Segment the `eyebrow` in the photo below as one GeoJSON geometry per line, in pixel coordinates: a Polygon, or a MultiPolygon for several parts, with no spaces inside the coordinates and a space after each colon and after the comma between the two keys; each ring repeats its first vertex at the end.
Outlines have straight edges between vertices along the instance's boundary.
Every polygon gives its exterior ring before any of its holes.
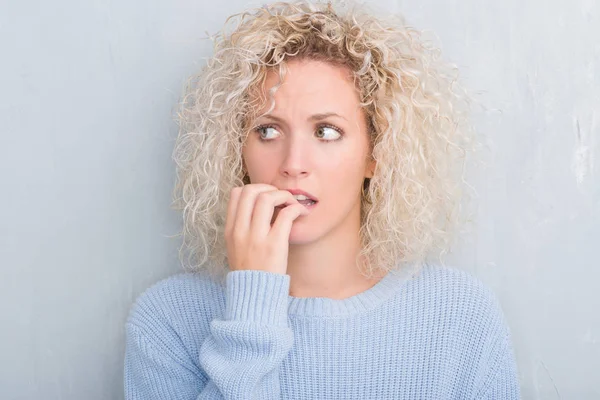
{"type": "MultiPolygon", "coordinates": [[[[343,119],[347,121],[348,120],[344,117],[334,112],[328,112],[324,113],[321,113],[315,114],[309,117],[307,121],[319,121],[325,119],[329,117],[338,117],[343,119]]],[[[278,122],[282,123],[286,122],[283,119],[273,115],[269,114],[266,114],[261,116],[278,122]]]]}

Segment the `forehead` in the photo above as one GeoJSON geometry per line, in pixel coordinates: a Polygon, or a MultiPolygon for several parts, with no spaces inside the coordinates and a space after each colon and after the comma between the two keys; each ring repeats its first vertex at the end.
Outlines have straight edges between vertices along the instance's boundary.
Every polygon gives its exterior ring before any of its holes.
{"type": "MultiPolygon", "coordinates": [[[[359,107],[359,95],[354,84],[352,72],[349,68],[321,61],[309,60],[292,60],[287,63],[287,67],[280,86],[278,86],[274,94],[275,102],[275,110],[280,109],[300,108],[309,112],[322,112],[324,108],[331,108],[326,111],[337,111],[353,114],[359,107]]],[[[271,69],[267,73],[264,85],[261,89],[263,99],[269,99],[269,90],[279,84],[280,78],[278,71],[271,69]]],[[[268,100],[262,112],[269,110],[271,104],[268,100]]]]}

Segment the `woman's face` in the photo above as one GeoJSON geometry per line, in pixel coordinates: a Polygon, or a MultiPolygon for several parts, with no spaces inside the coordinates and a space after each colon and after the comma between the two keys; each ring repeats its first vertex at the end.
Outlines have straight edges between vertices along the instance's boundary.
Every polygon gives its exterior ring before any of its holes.
{"type": "MultiPolygon", "coordinates": [[[[359,227],[361,190],[364,179],[372,176],[374,162],[368,162],[370,154],[366,120],[348,69],[318,61],[306,60],[293,60],[288,63],[287,73],[282,84],[275,93],[275,107],[270,113],[255,120],[243,150],[243,159],[251,183],[266,183],[281,189],[299,189],[309,193],[318,200],[309,214],[298,218],[294,221],[290,235],[290,244],[304,244],[315,241],[324,236],[339,229],[359,227]]],[[[278,81],[278,75],[271,70],[267,76],[265,90],[270,90],[278,81]]],[[[264,114],[271,106],[268,100],[266,106],[258,115],[264,114]]]]}

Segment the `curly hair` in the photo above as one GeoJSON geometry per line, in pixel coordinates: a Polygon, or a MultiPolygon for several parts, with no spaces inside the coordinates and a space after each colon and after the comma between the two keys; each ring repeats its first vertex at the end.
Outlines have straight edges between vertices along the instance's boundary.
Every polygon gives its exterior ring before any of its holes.
{"type": "Polygon", "coordinates": [[[228,271],[224,229],[228,199],[232,188],[246,183],[241,149],[248,132],[248,123],[265,104],[266,99],[250,95],[253,89],[263,86],[269,69],[279,71],[280,80],[285,74],[285,62],[295,58],[323,61],[350,68],[368,122],[372,156],[376,163],[374,177],[365,180],[361,200],[360,257],[367,260],[365,274],[398,268],[403,264],[421,265],[431,255],[443,256],[452,244],[459,216],[464,168],[468,151],[475,148],[473,130],[468,120],[470,100],[458,82],[458,69],[440,60],[440,51],[422,38],[422,33],[408,26],[402,16],[377,17],[364,6],[299,1],[291,3],[277,2],[230,16],[221,32],[213,36],[214,53],[199,73],[189,79],[177,115],[179,131],[173,155],[178,170],[174,194],[174,208],[183,211],[183,243],[180,249],[180,257],[187,252],[189,265],[181,258],[185,268],[194,271],[204,270],[222,277],[228,271]],[[228,31],[230,22],[236,23],[232,30],[228,31]]]}

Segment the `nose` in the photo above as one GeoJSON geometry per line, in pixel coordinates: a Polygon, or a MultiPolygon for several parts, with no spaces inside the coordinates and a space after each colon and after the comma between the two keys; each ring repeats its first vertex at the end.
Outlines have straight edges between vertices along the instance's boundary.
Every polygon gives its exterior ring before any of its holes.
{"type": "Polygon", "coordinates": [[[309,173],[310,155],[309,141],[303,140],[302,135],[295,135],[291,134],[283,147],[284,155],[280,168],[280,172],[284,177],[299,178],[306,177],[309,173]]]}

